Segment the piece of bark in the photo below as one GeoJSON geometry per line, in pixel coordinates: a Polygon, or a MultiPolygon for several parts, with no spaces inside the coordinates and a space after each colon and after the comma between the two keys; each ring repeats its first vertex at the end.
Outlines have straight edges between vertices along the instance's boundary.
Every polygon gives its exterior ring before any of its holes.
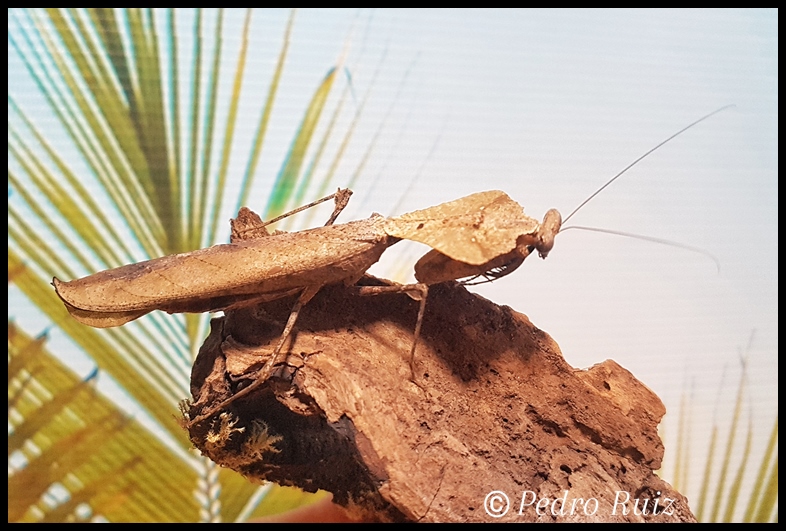
{"type": "MultiPolygon", "coordinates": [[[[337,503],[351,508],[354,515],[373,519],[439,522],[458,521],[695,521],[685,498],[652,472],[660,467],[664,448],[656,429],[666,410],[657,396],[611,359],[584,371],[570,367],[549,335],[535,327],[525,315],[477,296],[453,282],[431,287],[415,361],[417,385],[410,380],[409,356],[418,304],[405,294],[358,297],[350,287],[326,287],[301,310],[286,362],[260,389],[229,405],[226,412],[188,428],[194,446],[221,465],[231,467],[251,479],[332,492],[337,503]],[[508,511],[497,519],[486,511],[504,508],[504,499],[489,492],[502,491],[509,499],[508,511]]],[[[208,410],[247,384],[269,358],[295,299],[291,298],[232,312],[212,322],[212,330],[193,367],[190,419],[208,410]]],[[[360,283],[380,284],[367,276],[360,283]]]]}

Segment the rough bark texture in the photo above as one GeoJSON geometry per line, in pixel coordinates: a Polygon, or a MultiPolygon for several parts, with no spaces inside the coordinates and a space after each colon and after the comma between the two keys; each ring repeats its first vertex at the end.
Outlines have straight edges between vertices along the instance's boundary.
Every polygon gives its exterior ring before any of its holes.
{"type": "MultiPolygon", "coordinates": [[[[685,498],[652,472],[660,467],[664,449],[656,428],[666,409],[657,396],[611,359],[584,371],[570,367],[549,335],[535,327],[525,315],[472,294],[453,282],[431,287],[415,361],[417,384],[410,380],[409,354],[419,304],[405,295],[357,296],[351,287],[325,287],[301,312],[293,339],[288,343],[289,359],[258,391],[229,405],[225,413],[189,427],[192,442],[213,460],[253,479],[333,492],[335,502],[352,507],[370,519],[425,521],[695,521],[685,498]],[[505,509],[504,497],[489,492],[500,491],[510,499],[506,514],[496,519],[487,512],[505,509]]],[[[216,320],[193,368],[191,418],[195,418],[248,384],[274,348],[295,298],[231,312],[216,320]]],[[[380,283],[368,276],[362,283],[380,283]]]]}

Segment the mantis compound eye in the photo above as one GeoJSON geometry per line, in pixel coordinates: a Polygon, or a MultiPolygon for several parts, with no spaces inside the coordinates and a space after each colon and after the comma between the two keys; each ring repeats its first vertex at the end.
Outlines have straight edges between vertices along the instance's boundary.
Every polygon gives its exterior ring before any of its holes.
{"type": "Polygon", "coordinates": [[[538,232],[538,237],[539,241],[536,247],[541,258],[545,259],[553,247],[556,234],[559,233],[562,223],[562,218],[560,213],[555,209],[550,209],[545,215],[538,232]]]}

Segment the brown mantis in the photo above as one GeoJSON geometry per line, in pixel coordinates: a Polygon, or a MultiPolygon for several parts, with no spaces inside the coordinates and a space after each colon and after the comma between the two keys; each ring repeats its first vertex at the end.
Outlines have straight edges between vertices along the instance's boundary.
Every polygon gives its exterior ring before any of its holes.
{"type": "MultiPolygon", "coordinates": [[[[537,221],[524,215],[523,208],[503,192],[491,191],[474,194],[461,199],[394,218],[374,215],[367,219],[291,233],[281,233],[160,258],[112,269],[69,282],[53,279],[56,291],[74,318],[83,323],[99,328],[119,326],[154,310],[163,310],[170,313],[216,311],[259,301],[276,299],[302,290],[301,300],[303,305],[324,285],[342,282],[353,285],[388,247],[402,239],[424,242],[453,260],[469,265],[469,274],[483,273],[518,246],[535,246],[544,257],[551,248],[559,224],[548,223],[549,230],[543,230],[537,221]]],[[[337,198],[336,217],[351,192],[341,190],[323,200],[337,198]]],[[[444,280],[431,277],[425,269],[418,279],[426,285],[444,280]]]]}
{"type": "MultiPolygon", "coordinates": [[[[299,293],[269,367],[273,367],[302,307],[325,285],[339,283],[354,285],[387,248],[402,239],[410,239],[431,245],[436,250],[422,259],[416,268],[419,284],[398,286],[357,288],[360,294],[408,291],[422,300],[418,324],[422,318],[428,284],[449,280],[435,263],[456,275],[449,279],[481,274],[504,265],[512,255],[522,260],[534,246],[545,258],[559,229],[559,213],[551,211],[544,224],[526,216],[521,206],[501,191],[483,192],[395,218],[378,216],[335,226],[333,222],[349,200],[350,190],[340,191],[317,202],[335,198],[336,206],[327,226],[294,233],[264,234],[260,237],[120,267],[68,282],[52,279],[55,290],[73,317],[84,324],[96,327],[119,326],[154,310],[163,310],[170,313],[217,311],[268,301],[299,293]]],[[[238,224],[248,211],[241,211],[238,224]]],[[[236,231],[233,240],[242,236],[236,231]]]]}
{"type": "MultiPolygon", "coordinates": [[[[340,189],[337,193],[287,214],[291,214],[325,200],[336,199],[334,213],[323,227],[292,233],[268,234],[258,222],[254,228],[261,231],[260,237],[245,240],[241,231],[233,231],[233,243],[127,265],[68,282],[52,279],[55,290],[73,317],[82,323],[97,327],[119,326],[155,310],[164,310],[170,313],[218,311],[299,294],[276,348],[255,382],[195,421],[208,416],[261,385],[271,374],[303,306],[325,285],[341,283],[353,286],[390,246],[403,239],[418,241],[433,248],[414,265],[417,284],[377,287],[357,287],[360,294],[406,291],[421,301],[410,359],[411,379],[415,381],[414,354],[424,312],[427,286],[441,282],[481,276],[493,279],[511,273],[535,249],[543,259],[550,253],[562,225],[562,218],[556,210],[549,210],[541,223],[525,215],[522,207],[502,191],[479,192],[460,199],[388,219],[377,214],[366,219],[338,225],[333,223],[349,199],[350,191],[340,189]]],[[[727,107],[723,107],[697,120],[663,141],[625,168],[574,210],[569,217],[639,161],[681,133],[727,107]]],[[[248,214],[241,210],[237,224],[248,214]]]]}

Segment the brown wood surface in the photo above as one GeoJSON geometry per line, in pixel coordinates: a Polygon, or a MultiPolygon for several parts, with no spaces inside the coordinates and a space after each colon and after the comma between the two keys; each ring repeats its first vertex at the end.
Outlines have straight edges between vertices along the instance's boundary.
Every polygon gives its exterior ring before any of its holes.
{"type": "MultiPolygon", "coordinates": [[[[419,304],[404,294],[358,297],[353,288],[334,286],[323,289],[301,312],[286,361],[261,388],[228,406],[226,413],[189,427],[192,443],[210,458],[257,481],[267,480],[312,491],[323,489],[333,493],[335,502],[350,507],[352,514],[369,519],[439,522],[456,521],[695,521],[685,498],[652,472],[660,467],[664,449],[656,428],[666,410],[657,396],[611,359],[584,371],[568,366],[554,340],[522,314],[470,293],[455,282],[431,286],[416,359],[417,383],[410,381],[409,353],[419,304]],[[491,518],[483,506],[488,492],[506,492],[511,506],[502,518],[491,518]],[[544,510],[520,503],[529,501],[529,493],[550,503],[544,510]],[[594,514],[586,514],[579,499],[598,504],[594,514]],[[630,503],[615,505],[628,494],[630,503]],[[566,496],[567,506],[555,500],[566,496]]],[[[190,418],[195,418],[246,385],[272,353],[295,298],[291,297],[230,313],[214,322],[193,369],[190,418]]],[[[368,276],[360,282],[371,285],[381,282],[368,276]]]]}

